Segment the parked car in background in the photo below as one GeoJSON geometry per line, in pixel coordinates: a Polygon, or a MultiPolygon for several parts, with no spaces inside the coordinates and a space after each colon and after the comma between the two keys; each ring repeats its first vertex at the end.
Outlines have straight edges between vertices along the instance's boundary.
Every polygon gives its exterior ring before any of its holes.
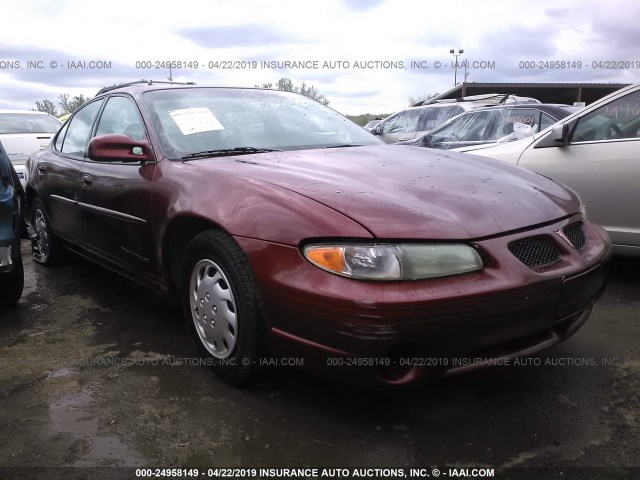
{"type": "Polygon", "coordinates": [[[430,131],[450,119],[464,112],[487,106],[507,104],[528,103],[541,103],[535,99],[505,94],[491,94],[464,97],[459,99],[431,100],[420,106],[407,108],[388,117],[372,130],[373,134],[377,135],[387,143],[393,143],[410,140],[430,131]]]}
{"type": "Polygon", "coordinates": [[[572,113],[578,111],[580,107],[557,104],[515,104],[480,108],[460,114],[431,131],[411,141],[399,142],[403,144],[420,146],[430,148],[449,149],[488,144],[497,144],[522,139],[533,135],[572,113]]]}
{"type": "Polygon", "coordinates": [[[640,83],[622,89],[584,108],[530,138],[503,145],[489,145],[459,149],[473,154],[499,159],[531,169],[565,184],[577,191],[585,202],[589,218],[602,225],[610,234],[617,252],[640,256],[640,186],[640,83]]]}
{"type": "Polygon", "coordinates": [[[51,265],[65,246],[160,293],[178,292],[186,322],[203,359],[225,380],[236,385],[248,381],[271,352],[304,359],[303,368],[360,384],[396,386],[412,384],[432,375],[465,371],[470,365],[448,363],[450,358],[474,355],[512,357],[531,353],[565,340],[585,322],[604,285],[610,245],[605,231],[582,217],[580,200],[573,192],[538,174],[497,161],[409,147],[398,156],[398,147],[387,145],[336,112],[302,95],[271,90],[164,85],[151,82],[105,89],[74,113],[47,149],[28,161],[28,218],[34,230],[33,259],[40,264],[51,265]],[[427,356],[441,359],[435,368],[411,360],[427,356]]]}
{"type": "Polygon", "coordinates": [[[382,119],[376,119],[368,122],[363,128],[364,128],[369,131],[370,131],[375,127],[382,122],[382,119]]]}
{"type": "Polygon", "coordinates": [[[20,216],[23,191],[14,169],[7,155],[2,142],[0,142],[0,307],[17,303],[22,294],[24,281],[23,267],[20,249],[20,231],[21,223],[20,216]]]}
{"type": "Polygon", "coordinates": [[[25,162],[31,154],[47,147],[52,137],[58,130],[62,124],[58,119],[44,112],[0,109],[0,140],[3,144],[7,154],[14,167],[23,186],[25,186],[24,169],[25,162]]]}

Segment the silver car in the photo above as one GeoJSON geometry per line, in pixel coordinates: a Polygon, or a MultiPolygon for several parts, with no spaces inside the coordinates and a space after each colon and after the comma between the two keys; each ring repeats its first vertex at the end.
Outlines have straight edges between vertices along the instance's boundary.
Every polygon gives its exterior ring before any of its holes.
{"type": "Polygon", "coordinates": [[[640,256],[640,83],[624,88],[567,117],[532,137],[498,146],[488,145],[455,149],[455,150],[498,159],[523,166],[567,185],[575,190],[584,199],[589,219],[603,226],[611,235],[615,252],[640,256]]]}

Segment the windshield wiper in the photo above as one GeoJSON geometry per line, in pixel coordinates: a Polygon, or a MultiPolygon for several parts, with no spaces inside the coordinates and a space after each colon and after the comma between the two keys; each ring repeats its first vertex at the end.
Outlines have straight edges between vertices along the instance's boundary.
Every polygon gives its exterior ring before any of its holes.
{"type": "Polygon", "coordinates": [[[356,144],[340,144],[338,145],[333,145],[324,147],[322,147],[327,149],[332,148],[341,148],[356,147],[360,147],[364,145],[356,144]]]}
{"type": "Polygon", "coordinates": [[[225,149],[209,150],[198,152],[192,153],[181,157],[182,160],[195,158],[217,156],[226,156],[247,154],[258,153],[263,153],[280,151],[276,149],[259,148],[253,147],[236,147],[238,148],[225,149]]]}

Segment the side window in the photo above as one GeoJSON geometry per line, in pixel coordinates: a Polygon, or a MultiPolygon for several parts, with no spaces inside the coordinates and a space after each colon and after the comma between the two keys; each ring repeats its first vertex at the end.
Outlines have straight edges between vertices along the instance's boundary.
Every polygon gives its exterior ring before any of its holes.
{"type": "Polygon", "coordinates": [[[510,108],[503,111],[501,120],[496,126],[495,130],[488,138],[504,141],[515,140],[525,138],[534,134],[539,130],[539,117],[540,113],[538,110],[525,108],[520,109],[510,108]]]}
{"type": "Polygon", "coordinates": [[[421,118],[421,126],[420,131],[429,131],[438,126],[439,124],[437,120],[438,116],[438,112],[440,108],[435,107],[431,108],[427,108],[421,118]]]}
{"type": "Polygon", "coordinates": [[[553,124],[557,122],[557,120],[545,113],[541,112],[540,117],[540,124],[536,131],[537,132],[538,132],[545,129],[553,124]]]}
{"type": "Polygon", "coordinates": [[[63,143],[61,152],[79,156],[84,156],[88,144],[92,126],[103,100],[99,100],[91,103],[85,106],[73,116],[69,124],[63,143]]]}
{"type": "Polygon", "coordinates": [[[404,126],[403,133],[411,133],[419,131],[419,121],[422,111],[420,110],[408,110],[406,113],[406,125],[404,126]]]}
{"type": "Polygon", "coordinates": [[[56,138],[55,144],[54,145],[54,149],[57,151],[61,151],[64,139],[65,136],[69,125],[69,122],[64,125],[64,126],[60,131],[56,138]]]}
{"type": "Polygon", "coordinates": [[[435,106],[426,109],[420,120],[420,127],[419,131],[429,131],[441,125],[458,114],[463,113],[463,109],[457,105],[455,106],[435,106]]]}
{"type": "Polygon", "coordinates": [[[572,143],[588,141],[605,140],[627,138],[625,139],[640,138],[640,90],[613,101],[581,117],[575,127],[570,139],[572,143]]]}
{"type": "Polygon", "coordinates": [[[130,99],[126,97],[112,97],[108,100],[99,120],[96,136],[108,134],[122,134],[127,135],[135,140],[145,140],[145,129],[144,124],[135,103],[130,99]]]}

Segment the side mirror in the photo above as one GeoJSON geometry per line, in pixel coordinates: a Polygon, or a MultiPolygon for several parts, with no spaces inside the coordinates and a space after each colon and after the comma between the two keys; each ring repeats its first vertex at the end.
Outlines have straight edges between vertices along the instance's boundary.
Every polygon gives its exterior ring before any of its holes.
{"type": "Polygon", "coordinates": [[[88,148],[88,155],[90,159],[98,161],[111,162],[126,162],[137,163],[155,160],[150,144],[146,141],[135,140],[126,135],[120,134],[108,134],[93,138],[89,143],[88,148]]]}
{"type": "Polygon", "coordinates": [[[555,125],[551,127],[551,134],[554,141],[554,145],[563,146],[568,144],[568,124],[561,124],[559,125],[555,125]]]}
{"type": "Polygon", "coordinates": [[[569,121],[561,124],[555,124],[550,127],[551,137],[555,146],[565,146],[569,145],[570,135],[576,125],[578,121],[581,117],[576,117],[569,121]]]}
{"type": "Polygon", "coordinates": [[[371,133],[374,135],[380,135],[382,130],[382,129],[380,125],[381,124],[377,124],[371,131],[371,133]]]}

